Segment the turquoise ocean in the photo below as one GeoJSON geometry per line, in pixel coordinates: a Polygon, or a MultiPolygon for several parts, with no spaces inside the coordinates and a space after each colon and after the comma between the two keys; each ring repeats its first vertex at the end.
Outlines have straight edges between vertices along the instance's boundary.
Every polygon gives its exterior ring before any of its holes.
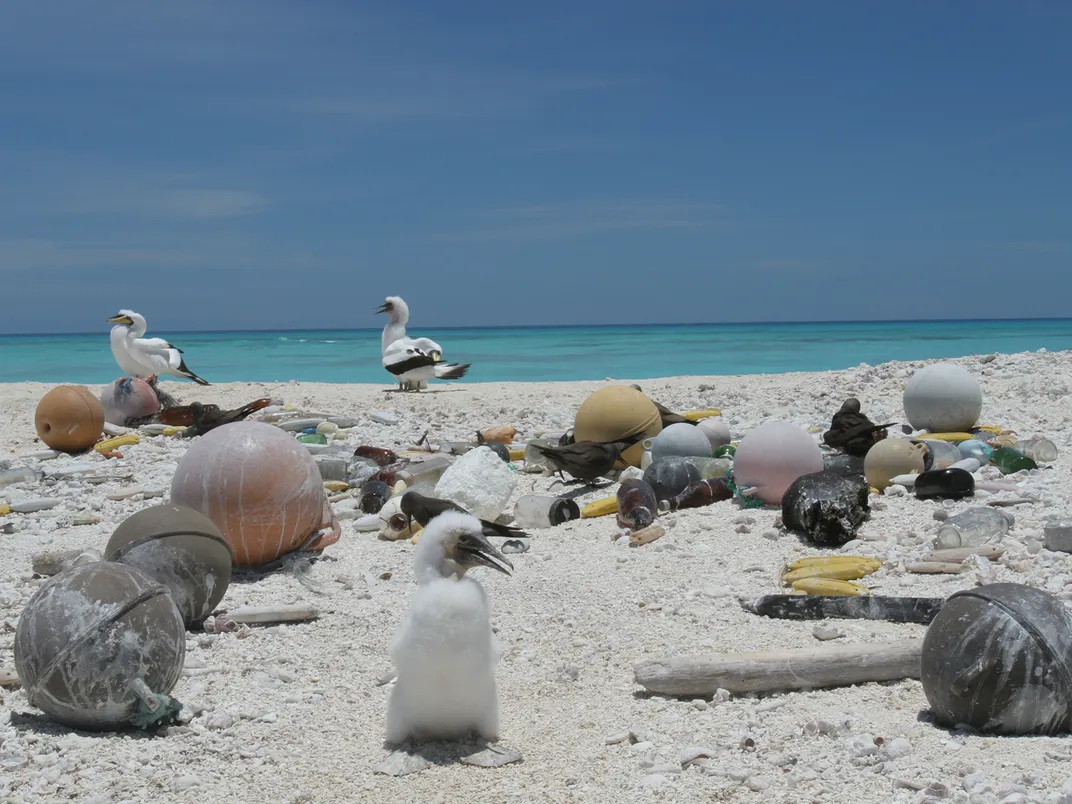
{"type": "MultiPolygon", "coordinates": [[[[683,375],[717,375],[829,370],[894,360],[935,359],[987,353],[1072,349],[1072,319],[908,322],[654,325],[650,326],[415,329],[412,335],[432,337],[443,346],[446,360],[473,364],[464,382],[601,380],[607,377],[637,379],[683,375]]],[[[184,351],[188,367],[210,382],[251,381],[279,382],[288,380],[395,385],[380,363],[380,330],[313,330],[305,331],[205,332],[150,331],[150,337],[165,337],[184,351]]],[[[121,374],[110,352],[107,328],[91,334],[0,336],[0,382],[107,383],[121,374]]]]}

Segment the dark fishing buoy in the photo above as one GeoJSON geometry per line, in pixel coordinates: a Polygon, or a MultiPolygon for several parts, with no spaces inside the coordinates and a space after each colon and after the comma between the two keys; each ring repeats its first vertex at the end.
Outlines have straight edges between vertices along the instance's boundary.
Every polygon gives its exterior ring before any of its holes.
{"type": "Polygon", "coordinates": [[[667,456],[654,461],[643,473],[643,479],[653,490],[658,501],[667,500],[679,494],[692,484],[701,481],[699,469],[693,464],[680,457],[674,456],[667,456]]]}
{"type": "Polygon", "coordinates": [[[167,697],[179,679],[185,657],[186,635],[182,618],[166,587],[132,566],[104,561],[75,567],[49,579],[32,595],[20,617],[15,634],[14,655],[16,670],[30,702],[58,722],[69,727],[96,731],[148,725],[174,715],[182,706],[167,697]]]}
{"type": "Polygon", "coordinates": [[[922,647],[921,678],[923,688],[937,722],[951,728],[963,724],[983,732],[1016,735],[1065,733],[1072,722],[1072,615],[1055,597],[1041,590],[1020,584],[999,583],[961,591],[950,596],[929,627],[922,647]]]}
{"type": "Polygon", "coordinates": [[[917,498],[924,499],[930,498],[949,499],[958,499],[973,496],[975,487],[973,475],[962,468],[945,468],[928,470],[916,476],[914,483],[914,490],[917,498]]]}
{"type": "Polygon", "coordinates": [[[787,529],[803,534],[813,544],[826,547],[840,547],[856,537],[858,527],[869,515],[869,489],[862,477],[841,475],[830,470],[801,475],[788,488],[782,498],[782,521],[787,529]]]}
{"type": "Polygon", "coordinates": [[[187,627],[203,621],[221,601],[229,585],[233,556],[232,550],[215,524],[203,514],[185,506],[166,504],[144,509],[127,518],[114,531],[106,547],[104,560],[119,562],[139,569],[168,588],[187,627]]]}

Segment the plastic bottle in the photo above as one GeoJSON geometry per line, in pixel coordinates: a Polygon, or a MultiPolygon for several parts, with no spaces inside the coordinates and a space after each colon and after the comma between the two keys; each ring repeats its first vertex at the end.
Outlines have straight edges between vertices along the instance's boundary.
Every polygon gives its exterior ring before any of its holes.
{"type": "Polygon", "coordinates": [[[39,479],[39,474],[33,470],[27,467],[15,467],[10,469],[0,472],[0,487],[26,482],[33,482],[39,479]]]}
{"type": "Polygon", "coordinates": [[[667,500],[668,510],[673,511],[683,509],[703,507],[718,502],[731,499],[733,495],[725,477],[705,479],[697,483],[692,484],[679,494],[667,500]]]}
{"type": "Polygon", "coordinates": [[[979,461],[981,465],[988,463],[993,452],[993,448],[978,438],[974,438],[961,442],[958,446],[958,450],[962,458],[973,458],[979,461]]]}
{"type": "Polygon", "coordinates": [[[543,528],[552,527],[580,517],[580,509],[577,503],[572,499],[541,495],[524,495],[517,500],[514,511],[514,525],[521,528],[543,528]]]}
{"type": "Polygon", "coordinates": [[[974,507],[952,517],[944,522],[938,529],[935,540],[935,548],[940,549],[981,546],[1006,534],[1015,522],[1012,515],[998,509],[989,507],[974,507]]]}
{"type": "Polygon", "coordinates": [[[651,486],[643,479],[629,478],[620,483],[617,493],[617,522],[620,527],[638,530],[647,527],[653,523],[657,512],[657,502],[655,493],[651,486]]]}
{"type": "Polygon", "coordinates": [[[411,463],[407,460],[399,461],[381,469],[373,475],[373,479],[381,480],[392,487],[400,480],[410,487],[427,482],[436,483],[445,471],[453,462],[451,458],[445,455],[437,454],[425,460],[411,463]]]}
{"type": "Polygon", "coordinates": [[[381,467],[385,467],[397,462],[399,459],[396,453],[388,449],[365,445],[356,448],[353,456],[364,458],[372,461],[381,467]]]}
{"type": "Polygon", "coordinates": [[[1016,449],[1009,447],[1003,447],[995,450],[991,456],[991,463],[999,468],[1003,475],[1013,474],[1020,471],[1038,468],[1036,462],[1016,449]]]}
{"type": "Polygon", "coordinates": [[[974,472],[980,468],[982,464],[981,461],[973,457],[966,458],[963,458],[946,468],[953,469],[962,469],[970,473],[974,472]]]}
{"type": "Polygon", "coordinates": [[[952,443],[938,440],[921,439],[921,443],[927,448],[925,463],[926,469],[945,469],[963,457],[957,445],[952,443]]]}
{"type": "Polygon", "coordinates": [[[535,448],[537,446],[547,447],[554,446],[558,446],[558,441],[543,437],[529,440],[526,444],[523,458],[524,462],[524,471],[533,473],[542,471],[550,466],[546,457],[535,448]]]}
{"type": "Polygon", "coordinates": [[[692,456],[686,456],[682,459],[699,469],[701,480],[716,478],[724,478],[729,470],[732,466],[732,460],[725,458],[707,458],[692,456]]]}
{"type": "Polygon", "coordinates": [[[1053,442],[1047,439],[1038,437],[1025,440],[1017,443],[1017,449],[1025,456],[1038,463],[1048,463],[1057,459],[1058,455],[1058,451],[1053,442]]]}

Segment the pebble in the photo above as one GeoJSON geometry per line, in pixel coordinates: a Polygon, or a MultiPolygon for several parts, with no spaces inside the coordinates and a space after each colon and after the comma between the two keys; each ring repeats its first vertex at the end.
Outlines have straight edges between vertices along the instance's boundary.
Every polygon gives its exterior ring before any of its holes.
{"type": "Polygon", "coordinates": [[[196,775],[188,774],[179,777],[174,782],[173,787],[176,792],[180,792],[191,788],[201,784],[200,780],[196,775]]]}

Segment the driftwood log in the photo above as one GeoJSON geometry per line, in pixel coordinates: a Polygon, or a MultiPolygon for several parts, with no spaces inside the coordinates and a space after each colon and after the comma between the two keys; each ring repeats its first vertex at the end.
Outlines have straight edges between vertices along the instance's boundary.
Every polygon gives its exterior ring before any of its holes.
{"type": "Polygon", "coordinates": [[[722,688],[734,694],[805,690],[920,677],[922,638],[915,638],[870,644],[830,645],[794,650],[725,654],[708,657],[684,657],[641,661],[634,666],[636,682],[651,692],[673,696],[708,696],[722,688]]]}

